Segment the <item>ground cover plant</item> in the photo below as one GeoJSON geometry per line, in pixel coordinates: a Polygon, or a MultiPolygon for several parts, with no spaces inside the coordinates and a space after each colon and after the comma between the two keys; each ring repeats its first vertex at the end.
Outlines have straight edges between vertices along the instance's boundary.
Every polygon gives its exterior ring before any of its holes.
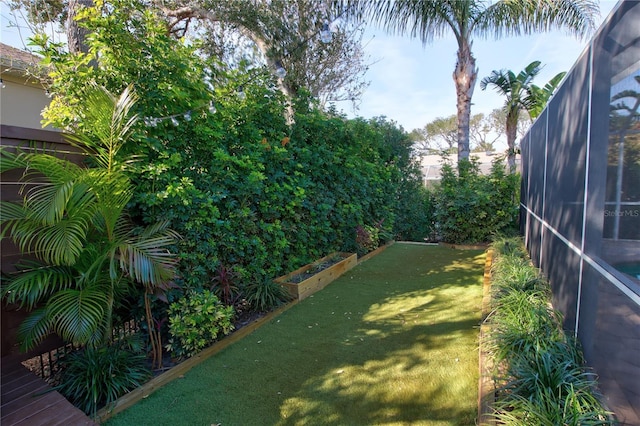
{"type": "Polygon", "coordinates": [[[596,378],[586,367],[578,342],[565,334],[561,327],[562,321],[561,314],[551,307],[550,286],[529,260],[520,238],[507,239],[497,239],[493,244],[496,254],[492,269],[492,311],[487,321],[491,326],[489,348],[496,366],[495,379],[498,386],[495,405],[495,418],[502,423],[510,425],[607,425],[614,424],[598,399],[596,378]]]}
{"type": "Polygon", "coordinates": [[[459,251],[446,248],[420,245],[395,244],[377,256],[353,269],[321,291],[299,303],[253,333],[219,353],[109,421],[107,425],[153,424],[292,425],[296,424],[353,425],[391,424],[436,425],[469,425],[475,422],[478,371],[477,366],[477,329],[480,319],[481,289],[484,253],[480,251],[459,251]]]}

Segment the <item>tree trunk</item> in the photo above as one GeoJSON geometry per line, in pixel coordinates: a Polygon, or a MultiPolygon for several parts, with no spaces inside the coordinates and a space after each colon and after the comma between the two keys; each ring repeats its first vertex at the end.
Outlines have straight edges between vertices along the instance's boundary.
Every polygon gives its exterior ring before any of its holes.
{"type": "Polygon", "coordinates": [[[462,160],[468,160],[470,151],[469,138],[469,133],[471,110],[471,101],[477,77],[478,71],[475,64],[476,62],[471,52],[471,44],[465,40],[459,41],[459,48],[457,54],[457,61],[453,77],[456,86],[457,104],[457,126],[458,148],[458,163],[462,160]]]}
{"type": "Polygon", "coordinates": [[[516,115],[508,114],[506,122],[506,133],[508,149],[507,156],[507,161],[508,165],[509,173],[513,174],[516,170],[515,157],[516,153],[515,148],[515,142],[517,134],[517,130],[518,118],[519,110],[514,114],[516,115]]]}
{"type": "MultiPolygon", "coordinates": [[[[295,95],[285,83],[283,78],[277,77],[277,84],[280,91],[284,94],[286,101],[285,119],[288,125],[294,125],[294,120],[293,99],[295,95]]],[[[270,47],[265,40],[247,29],[242,29],[241,31],[254,42],[263,55],[266,60],[268,68],[273,72],[276,68],[274,59],[269,56],[270,47]]]]}
{"type": "Polygon", "coordinates": [[[88,53],[89,49],[86,43],[86,38],[88,34],[88,30],[79,26],[77,21],[75,19],[76,13],[79,7],[93,7],[94,3],[93,0],[69,0],[68,11],[68,16],[66,26],[66,32],[69,52],[74,53],[88,53]]]}
{"type": "Polygon", "coordinates": [[[152,312],[150,299],[151,293],[148,288],[145,288],[144,298],[145,306],[145,313],[151,346],[152,358],[152,369],[158,369],[162,368],[163,360],[162,346],[160,332],[156,330],[152,312]]]}

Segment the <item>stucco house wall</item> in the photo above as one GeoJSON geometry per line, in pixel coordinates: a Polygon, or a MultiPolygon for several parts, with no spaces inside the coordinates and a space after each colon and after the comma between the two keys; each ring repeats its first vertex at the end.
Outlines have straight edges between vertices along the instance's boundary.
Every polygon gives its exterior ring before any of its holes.
{"type": "MultiPolygon", "coordinates": [[[[0,77],[4,86],[0,89],[0,124],[4,125],[21,127],[31,129],[44,129],[41,124],[42,117],[41,112],[48,105],[50,101],[42,84],[32,75],[35,71],[35,65],[39,62],[40,58],[28,52],[0,43],[0,77]]],[[[55,131],[54,127],[46,126],[45,129],[55,131]]]]}

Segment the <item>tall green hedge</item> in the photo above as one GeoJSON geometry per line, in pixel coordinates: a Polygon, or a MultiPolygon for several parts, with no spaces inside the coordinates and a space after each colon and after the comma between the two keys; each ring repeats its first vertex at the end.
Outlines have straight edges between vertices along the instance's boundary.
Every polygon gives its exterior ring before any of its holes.
{"type": "Polygon", "coordinates": [[[266,69],[245,64],[230,72],[197,54],[198,43],[186,44],[169,36],[163,22],[139,0],[110,0],[108,8],[87,8],[80,13],[81,23],[90,31],[88,55],[70,54],[40,38],[46,63],[52,65],[50,90],[55,95],[45,117],[57,127],[81,126],[83,88],[92,80],[116,93],[131,82],[138,96],[137,113],[142,117],[136,138],[126,149],[140,157],[133,180],[138,188],[130,210],[142,224],[167,218],[183,238],[175,249],[180,255],[181,283],[187,288],[210,288],[221,265],[232,270],[239,281],[246,283],[279,275],[336,250],[357,251],[356,228],[367,225],[382,228],[380,235],[392,235],[394,230],[403,236],[417,238],[430,221],[419,217],[421,208],[428,208],[425,193],[416,190],[421,179],[409,157],[410,143],[405,132],[383,118],[349,120],[333,111],[322,112],[303,93],[296,101],[295,125],[288,125],[285,119],[286,102],[276,87],[274,78],[266,69]]]}
{"type": "Polygon", "coordinates": [[[490,174],[484,175],[480,172],[478,163],[473,158],[469,161],[461,161],[456,170],[451,164],[445,163],[442,168],[441,180],[434,193],[435,201],[434,217],[439,238],[448,243],[475,243],[491,241],[493,236],[500,234],[508,234],[517,232],[519,189],[519,174],[506,174],[503,162],[499,160],[493,162],[490,174]]]}

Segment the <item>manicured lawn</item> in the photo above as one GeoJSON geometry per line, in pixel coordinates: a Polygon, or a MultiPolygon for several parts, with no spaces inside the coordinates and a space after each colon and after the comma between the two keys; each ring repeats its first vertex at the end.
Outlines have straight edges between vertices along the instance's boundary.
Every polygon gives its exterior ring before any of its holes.
{"type": "Polygon", "coordinates": [[[463,251],[431,246],[396,244],[379,255],[350,271],[320,292],[296,305],[250,335],[219,353],[111,420],[107,425],[213,425],[232,426],[265,425],[473,425],[476,417],[478,366],[477,338],[481,304],[484,253],[480,251],[463,251]]]}

